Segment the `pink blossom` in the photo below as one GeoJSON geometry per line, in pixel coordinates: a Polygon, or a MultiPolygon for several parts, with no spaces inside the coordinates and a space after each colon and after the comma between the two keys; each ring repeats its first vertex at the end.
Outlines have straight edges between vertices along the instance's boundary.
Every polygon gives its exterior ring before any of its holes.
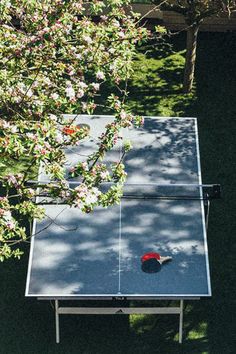
{"type": "Polygon", "coordinates": [[[86,171],[88,171],[88,163],[85,161],[81,163],[82,168],[86,171]]]}
{"type": "Polygon", "coordinates": [[[4,209],[0,208],[0,216],[4,215],[5,211],[4,209]]]}
{"type": "Polygon", "coordinates": [[[9,182],[7,183],[12,183],[13,185],[17,184],[17,180],[13,174],[7,174],[9,175],[5,176],[5,179],[9,182]]]}
{"type": "Polygon", "coordinates": [[[29,188],[28,187],[27,192],[28,197],[33,197],[35,194],[35,190],[31,189],[33,188],[29,188]]]}
{"type": "Polygon", "coordinates": [[[40,152],[42,155],[46,155],[47,154],[47,150],[43,148],[40,150],[40,152]]]}
{"type": "Polygon", "coordinates": [[[8,200],[7,199],[6,197],[0,197],[0,202],[4,202],[8,200]]]}
{"type": "Polygon", "coordinates": [[[35,150],[40,150],[41,146],[37,144],[36,146],[35,144],[35,150]]]}
{"type": "Polygon", "coordinates": [[[127,113],[123,110],[121,110],[120,115],[121,120],[122,119],[126,119],[127,117],[127,113]]]}
{"type": "Polygon", "coordinates": [[[9,221],[6,223],[6,227],[10,230],[13,230],[15,227],[15,222],[13,221],[9,221]]]}

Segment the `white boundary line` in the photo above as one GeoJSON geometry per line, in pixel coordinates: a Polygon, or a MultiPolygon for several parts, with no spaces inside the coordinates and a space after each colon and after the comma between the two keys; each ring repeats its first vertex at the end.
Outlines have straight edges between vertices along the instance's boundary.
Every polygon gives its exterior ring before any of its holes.
{"type": "MultiPolygon", "coordinates": [[[[34,241],[35,235],[34,237],[36,230],[36,219],[33,219],[32,235],[30,245],[30,249],[28,266],[26,283],[25,296],[30,296],[29,294],[29,290],[30,278],[32,266],[33,255],[34,247],[34,241]]],[[[38,176],[39,176],[38,179],[40,181],[42,170],[42,164],[40,164],[38,176]]],[[[39,197],[37,195],[36,200],[36,204],[39,200],[39,197]]]]}
{"type": "MultiPolygon", "coordinates": [[[[114,116],[112,115],[95,115],[77,114],[79,115],[73,114],[63,114],[64,117],[69,119],[70,118],[75,118],[75,117],[79,118],[79,117],[87,119],[90,118],[100,118],[98,117],[105,118],[114,118],[114,116]]],[[[161,116],[152,116],[148,115],[150,116],[143,116],[144,119],[147,118],[168,120],[168,119],[173,120],[171,119],[183,120],[181,119],[188,120],[194,120],[198,118],[192,117],[179,117],[175,116],[171,117],[161,116]]]]}
{"type": "MultiPolygon", "coordinates": [[[[204,203],[202,199],[201,202],[202,220],[204,243],[205,256],[206,268],[207,277],[208,291],[210,297],[212,295],[211,290],[210,274],[209,265],[208,251],[207,240],[206,230],[205,219],[204,203]]],[[[198,172],[199,184],[202,184],[201,168],[200,157],[199,140],[198,133],[198,129],[197,120],[195,117],[195,126],[196,142],[197,158],[198,168],[198,172]]],[[[200,196],[201,198],[203,197],[203,193],[201,188],[200,190],[200,196]]]]}
{"type": "Polygon", "coordinates": [[[82,299],[80,300],[87,299],[112,298],[116,299],[122,298],[133,299],[137,298],[138,299],[154,298],[158,300],[159,299],[175,299],[177,300],[182,298],[183,299],[198,299],[202,297],[207,297],[212,296],[207,293],[201,294],[151,294],[132,294],[128,293],[128,294],[124,293],[120,294],[117,292],[118,293],[104,294],[85,294],[81,295],[75,294],[70,294],[66,295],[62,294],[53,294],[49,295],[43,294],[28,294],[25,296],[30,297],[37,297],[42,299],[45,298],[45,300],[50,299],[54,300],[56,298],[60,300],[61,299],[82,299]]]}
{"type": "Polygon", "coordinates": [[[120,200],[119,209],[119,238],[118,242],[119,252],[118,264],[119,268],[118,273],[118,294],[121,294],[121,248],[122,230],[122,218],[121,220],[122,213],[122,209],[121,202],[120,200]]]}
{"type": "MultiPolygon", "coordinates": [[[[122,242],[121,244],[122,238],[122,203],[120,199],[119,208],[119,238],[118,242],[119,252],[118,266],[119,264],[118,277],[118,292],[120,295],[121,291],[121,248],[122,242]]],[[[121,149],[122,147],[120,143],[119,152],[119,157],[121,160],[122,153],[121,149]]]]}

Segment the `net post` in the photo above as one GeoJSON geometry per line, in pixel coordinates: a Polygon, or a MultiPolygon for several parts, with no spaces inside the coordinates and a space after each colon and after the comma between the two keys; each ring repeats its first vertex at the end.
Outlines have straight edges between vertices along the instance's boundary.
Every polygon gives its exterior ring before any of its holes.
{"type": "Polygon", "coordinates": [[[180,301],[180,309],[179,324],[179,343],[182,344],[183,332],[183,302],[185,301],[181,300],[180,301]]]}
{"type": "Polygon", "coordinates": [[[59,308],[59,304],[58,300],[55,300],[55,320],[56,336],[56,343],[59,344],[60,342],[60,336],[59,321],[59,314],[58,310],[59,308]]]}

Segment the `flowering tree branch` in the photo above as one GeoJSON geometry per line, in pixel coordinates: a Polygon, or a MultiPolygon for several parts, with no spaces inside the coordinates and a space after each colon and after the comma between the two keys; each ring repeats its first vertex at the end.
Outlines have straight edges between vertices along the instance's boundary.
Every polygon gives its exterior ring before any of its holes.
{"type": "Polygon", "coordinates": [[[136,44],[148,36],[148,32],[142,27],[137,26],[137,15],[125,13],[124,6],[129,4],[129,0],[86,1],[46,0],[42,1],[36,0],[23,1],[17,0],[3,0],[0,4],[0,141],[1,166],[12,161],[13,167],[24,158],[27,166],[16,172],[0,174],[0,186],[2,194],[0,198],[0,260],[12,257],[20,257],[23,251],[15,246],[28,239],[23,221],[44,218],[45,214],[43,207],[34,202],[37,195],[61,199],[70,206],[79,208],[84,212],[91,212],[96,205],[108,206],[118,202],[122,194],[122,186],[126,176],[123,160],[125,154],[132,146],[127,142],[123,144],[122,154],[116,163],[111,164],[105,163],[105,155],[121,140],[120,129],[142,124],[142,118],[134,116],[126,110],[125,101],[127,94],[127,80],[132,72],[132,60],[135,54],[136,44]],[[70,179],[80,176],[81,183],[73,190],[66,179],[63,165],[65,161],[64,148],[77,145],[85,139],[90,139],[90,132],[87,126],[77,126],[75,120],[64,119],[63,114],[72,113],[78,115],[82,113],[92,114],[97,106],[97,95],[103,92],[103,86],[107,81],[119,88],[119,97],[113,94],[107,97],[104,103],[113,113],[115,120],[107,125],[104,132],[98,139],[98,149],[82,162],[78,161],[70,170],[70,179]],[[39,186],[28,183],[32,175],[32,166],[38,167],[41,163],[52,182],[39,186]],[[109,188],[104,192],[99,186],[105,182],[110,182],[109,188]],[[95,23],[91,15],[99,16],[99,20],[95,23]],[[125,90],[120,86],[125,81],[125,90]],[[106,15],[102,14],[106,6],[106,15]]]}

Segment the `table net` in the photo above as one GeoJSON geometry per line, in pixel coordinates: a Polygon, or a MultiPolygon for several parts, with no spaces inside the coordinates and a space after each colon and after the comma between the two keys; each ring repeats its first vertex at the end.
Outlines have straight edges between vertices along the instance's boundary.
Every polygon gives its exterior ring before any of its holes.
{"type": "MultiPolygon", "coordinates": [[[[221,194],[221,189],[219,185],[209,185],[187,184],[165,184],[124,184],[123,188],[123,194],[122,199],[145,199],[156,200],[160,199],[173,200],[208,200],[213,199],[220,198],[221,194]]],[[[65,204],[66,202],[63,198],[59,197],[55,198],[49,197],[43,190],[43,186],[41,189],[39,182],[38,195],[38,203],[43,204],[65,204]]],[[[116,184],[110,183],[103,183],[98,186],[98,189],[103,193],[105,193],[116,184]]],[[[79,182],[73,182],[69,182],[69,187],[73,189],[79,186],[79,182]]]]}

